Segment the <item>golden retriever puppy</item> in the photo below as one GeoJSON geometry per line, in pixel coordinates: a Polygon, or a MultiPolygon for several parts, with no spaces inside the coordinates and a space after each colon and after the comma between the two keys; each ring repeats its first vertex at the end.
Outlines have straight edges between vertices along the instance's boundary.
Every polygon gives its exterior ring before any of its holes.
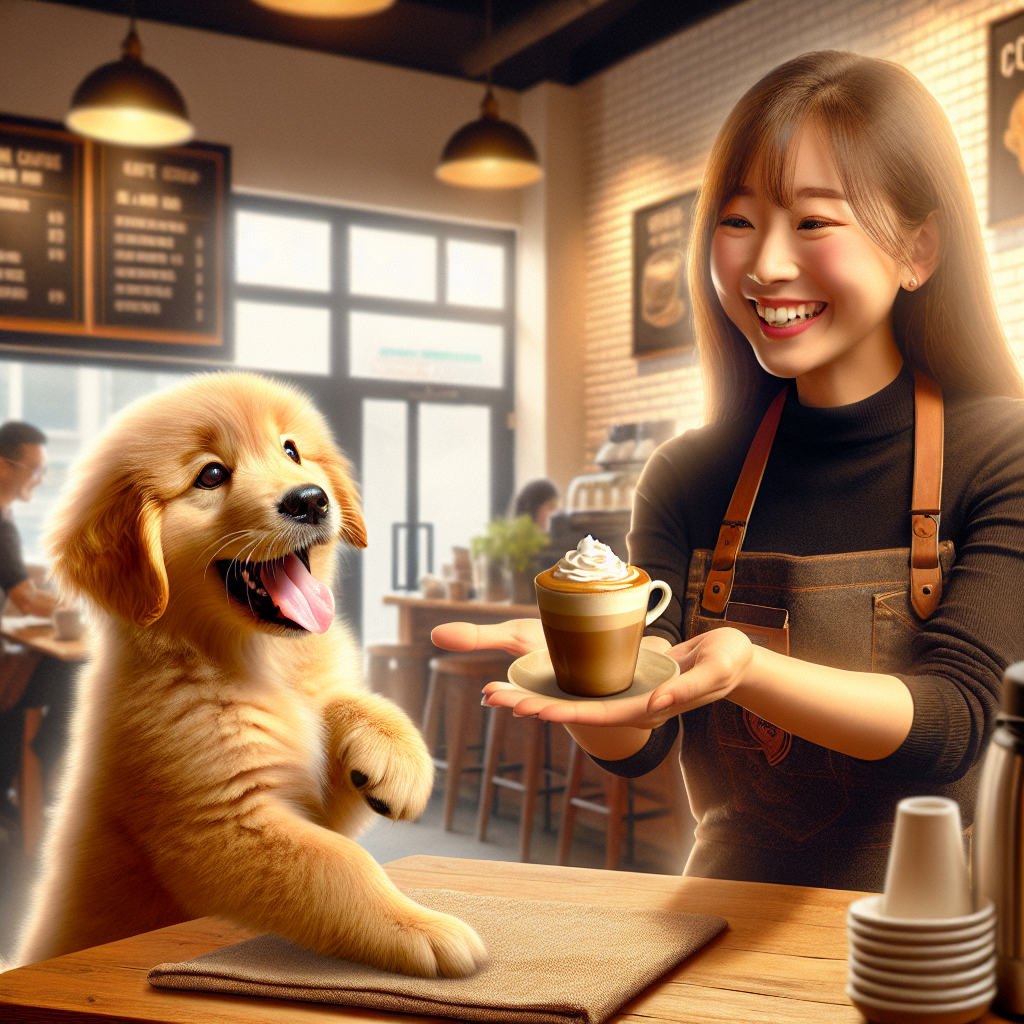
{"type": "Polygon", "coordinates": [[[363,688],[359,652],[346,627],[335,620],[331,585],[338,539],[361,548],[367,543],[356,490],[322,417],[300,393],[252,374],[206,375],[133,404],[112,424],[81,463],[51,522],[47,541],[60,587],[86,596],[92,609],[93,651],[82,675],[66,783],[45,843],[43,869],[16,958],[25,964],[203,915],[217,915],[323,953],[409,974],[463,976],[473,972],[486,956],[480,940],[464,922],[423,908],[400,894],[371,856],[351,839],[379,813],[397,820],[420,815],[432,789],[433,767],[419,732],[397,706],[363,688]]]}

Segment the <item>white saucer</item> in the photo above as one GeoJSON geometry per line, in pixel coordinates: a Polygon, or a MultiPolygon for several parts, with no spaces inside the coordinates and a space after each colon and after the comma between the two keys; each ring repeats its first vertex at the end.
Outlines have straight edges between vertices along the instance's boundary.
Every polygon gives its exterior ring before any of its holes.
{"type": "Polygon", "coordinates": [[[610,701],[639,696],[649,693],[665,682],[679,674],[678,664],[670,657],[641,646],[632,685],[624,691],[605,697],[576,697],[566,693],[558,687],[548,651],[544,648],[519,658],[508,669],[508,680],[518,690],[525,694],[542,696],[568,703],[580,701],[610,701]]]}

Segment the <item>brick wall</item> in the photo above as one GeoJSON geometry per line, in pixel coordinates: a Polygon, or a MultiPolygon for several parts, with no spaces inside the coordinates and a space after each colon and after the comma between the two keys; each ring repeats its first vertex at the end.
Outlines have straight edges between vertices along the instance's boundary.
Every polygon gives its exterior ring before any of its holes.
{"type": "MultiPolygon", "coordinates": [[[[582,85],[586,176],[587,309],[584,377],[587,466],[612,423],[675,417],[679,432],[702,422],[702,391],[698,367],[644,367],[631,357],[631,223],[634,209],[697,187],[714,134],[739,96],[769,69],[808,50],[838,48],[898,61],[917,75],[945,107],[960,141],[983,223],[987,212],[987,65],[988,25],[1024,9],[1024,3],[981,0],[749,0],[637,55],[582,85]]],[[[1024,229],[1017,227],[985,231],[1002,318],[1019,358],[1024,358],[1024,229]]]]}

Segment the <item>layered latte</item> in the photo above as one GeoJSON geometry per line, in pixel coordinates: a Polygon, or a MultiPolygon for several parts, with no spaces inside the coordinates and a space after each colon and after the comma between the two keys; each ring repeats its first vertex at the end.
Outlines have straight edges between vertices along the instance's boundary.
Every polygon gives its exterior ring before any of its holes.
{"type": "Polygon", "coordinates": [[[644,627],[661,613],[672,595],[669,587],[660,581],[653,582],[645,571],[622,561],[608,546],[588,536],[551,568],[538,575],[535,581],[542,624],[558,687],[574,696],[597,697],[623,692],[632,684],[644,627]],[[662,600],[650,615],[647,610],[649,592],[654,586],[664,590],[662,600]]]}

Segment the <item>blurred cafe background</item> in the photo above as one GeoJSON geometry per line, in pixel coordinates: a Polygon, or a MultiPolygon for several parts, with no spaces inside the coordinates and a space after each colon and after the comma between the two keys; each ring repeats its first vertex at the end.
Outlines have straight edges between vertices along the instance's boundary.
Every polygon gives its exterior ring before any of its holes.
{"type": "MultiPolygon", "coordinates": [[[[1024,357],[1024,133],[1024,2],[1014,0],[378,0],[376,13],[348,0],[93,0],[0,0],[0,419],[24,419],[46,431],[51,472],[30,502],[13,505],[27,561],[46,567],[39,530],[76,457],[121,407],[192,374],[236,365],[293,382],[314,397],[353,464],[365,503],[369,548],[344,553],[337,605],[365,644],[370,685],[396,698],[426,730],[438,766],[437,791],[421,824],[374,826],[363,840],[381,861],[416,851],[679,872],[691,824],[676,773],[624,785],[575,754],[563,730],[493,722],[478,707],[479,686],[505,667],[433,664],[428,626],[457,617],[488,621],[531,612],[530,578],[589,532],[625,557],[632,493],[644,464],[659,443],[702,422],[702,401],[684,272],[689,210],[715,130],[743,91],[770,68],[809,49],[844,48],[905,63],[941,101],[957,131],[976,195],[1006,329],[1024,357]],[[164,83],[147,87],[169,133],[155,150],[149,138],[107,135],[94,71],[113,62],[129,73],[140,61],[164,83]],[[514,518],[516,496],[532,481],[548,481],[556,498],[541,521],[514,518]],[[26,241],[18,219],[29,195],[53,197],[48,220],[26,241]],[[133,11],[135,36],[119,59],[133,11]]],[[[38,843],[24,831],[28,798],[18,787],[0,799],[0,920],[11,919],[38,843]]]]}

